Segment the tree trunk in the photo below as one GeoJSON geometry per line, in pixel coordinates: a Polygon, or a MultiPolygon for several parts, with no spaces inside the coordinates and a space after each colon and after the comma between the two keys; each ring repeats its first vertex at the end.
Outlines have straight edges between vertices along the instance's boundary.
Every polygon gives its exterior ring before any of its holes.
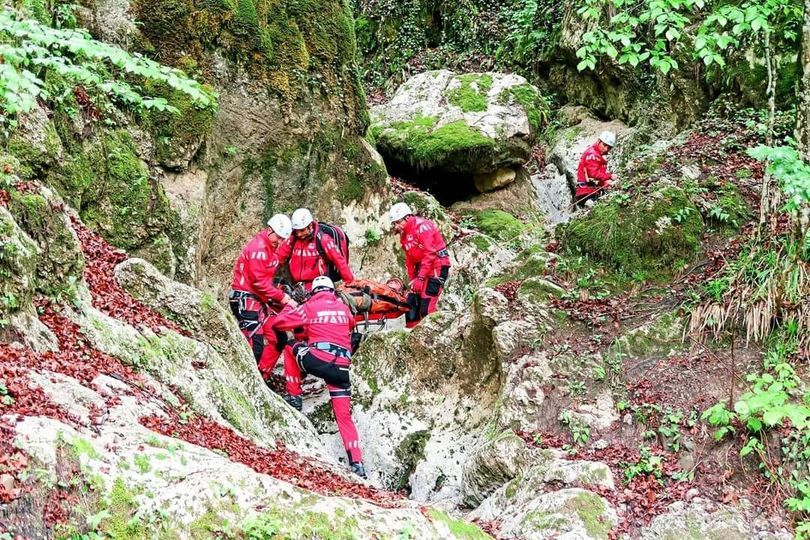
{"type": "Polygon", "coordinates": [[[803,71],[803,76],[799,92],[799,104],[797,118],[797,124],[796,137],[800,154],[806,162],[810,163],[810,0],[805,0],[804,21],[802,40],[802,44],[801,63],[803,71]]]}

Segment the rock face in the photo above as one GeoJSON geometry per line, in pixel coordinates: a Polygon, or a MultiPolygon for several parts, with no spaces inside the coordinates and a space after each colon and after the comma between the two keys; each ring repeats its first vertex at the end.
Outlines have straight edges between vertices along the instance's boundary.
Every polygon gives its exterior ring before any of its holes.
{"type": "Polygon", "coordinates": [[[373,107],[371,133],[381,153],[386,157],[415,168],[475,175],[479,175],[475,185],[482,192],[508,184],[514,177],[508,172],[498,170],[518,168],[527,158],[533,141],[544,121],[545,106],[538,91],[520,76],[491,73],[472,73],[459,75],[444,70],[423,73],[413,77],[403,84],[388,103],[373,107]]]}
{"type": "Polygon", "coordinates": [[[675,539],[696,540],[700,539],[717,540],[730,538],[750,540],[757,538],[772,540],[787,540],[793,536],[785,530],[773,527],[761,520],[753,520],[738,508],[712,502],[697,498],[689,503],[679,502],[671,505],[667,512],[655,518],[641,533],[642,540],[666,540],[675,539]]]}
{"type": "Polygon", "coordinates": [[[219,292],[224,289],[239,249],[273,213],[308,204],[322,220],[337,220],[344,206],[364,201],[370,191],[385,192],[385,170],[361,136],[366,132],[367,112],[355,65],[355,45],[351,14],[340,0],[262,4],[247,0],[231,4],[219,2],[199,4],[186,0],[105,0],[79,9],[80,21],[97,37],[182,70],[209,84],[208,89],[218,93],[219,108],[198,108],[183,93],[161,85],[145,84],[143,93],[166,100],[179,114],[149,109],[136,116],[109,103],[90,103],[82,93],[43,106],[20,119],[19,128],[9,141],[8,152],[21,161],[14,171],[47,184],[80,213],[83,220],[115,245],[152,262],[163,274],[219,292]]]}
{"type": "Polygon", "coordinates": [[[486,520],[498,519],[501,524],[499,533],[507,537],[542,539],[550,538],[576,540],[606,540],[610,531],[618,522],[616,511],[607,501],[598,495],[580,488],[568,488],[548,493],[538,493],[536,484],[528,481],[513,481],[497,491],[471,514],[476,518],[486,520]]]}

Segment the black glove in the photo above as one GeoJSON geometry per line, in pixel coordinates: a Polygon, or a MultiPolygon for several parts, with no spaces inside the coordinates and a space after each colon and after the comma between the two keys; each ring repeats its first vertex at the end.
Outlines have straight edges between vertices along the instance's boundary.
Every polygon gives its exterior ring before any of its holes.
{"type": "Polygon", "coordinates": [[[363,339],[364,335],[359,332],[351,332],[351,351],[353,355],[356,352],[360,345],[363,339]]]}
{"type": "Polygon", "coordinates": [[[407,296],[407,303],[409,307],[409,310],[406,315],[406,321],[410,322],[415,321],[419,319],[420,308],[421,304],[421,296],[416,293],[409,293],[407,296]]]}

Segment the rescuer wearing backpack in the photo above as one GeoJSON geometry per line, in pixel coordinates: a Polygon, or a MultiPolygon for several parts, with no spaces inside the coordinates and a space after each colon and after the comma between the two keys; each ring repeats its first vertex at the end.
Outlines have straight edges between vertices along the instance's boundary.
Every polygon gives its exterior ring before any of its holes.
{"type": "Polygon", "coordinates": [[[408,298],[411,309],[406,316],[406,327],[411,328],[417,325],[422,318],[436,311],[438,301],[449,273],[450,261],[446,243],[440,231],[433,221],[415,215],[409,206],[402,201],[393,205],[389,212],[389,218],[395,229],[400,235],[401,244],[405,253],[405,263],[409,281],[410,291],[408,298]]]}
{"type": "Polygon", "coordinates": [[[278,265],[275,256],[276,248],[291,235],[292,230],[290,220],[286,215],[276,214],[267,223],[267,227],[251,239],[244,247],[234,266],[232,285],[229,294],[230,307],[239,324],[240,329],[250,344],[262,375],[267,378],[278,359],[282,345],[271,331],[265,336],[263,326],[268,317],[272,317],[286,305],[296,305],[290,296],[274,285],[274,278],[278,265]]]}
{"type": "MultiPolygon", "coordinates": [[[[336,294],[332,280],[326,276],[320,276],[313,279],[310,298],[298,307],[286,309],[272,321],[272,328],[277,331],[290,331],[302,327],[304,340],[292,346],[295,362],[288,372],[300,378],[308,373],[324,380],[329,391],[333,411],[349,460],[352,472],[361,477],[366,478],[357,430],[351,416],[351,386],[349,372],[352,354],[350,336],[356,324],[350,309],[336,294]]],[[[298,399],[301,404],[300,387],[298,399]]]]}
{"type": "Polygon", "coordinates": [[[327,275],[334,281],[342,280],[348,285],[354,278],[348,262],[348,240],[343,230],[336,226],[316,222],[308,209],[298,208],[291,216],[292,235],[278,248],[276,255],[279,265],[289,262],[289,271],[294,283],[303,283],[306,290],[310,290],[313,281],[317,276],[327,275]]]}
{"type": "MultiPolygon", "coordinates": [[[[290,275],[294,283],[301,283],[305,290],[309,291],[315,279],[321,276],[329,276],[332,282],[342,280],[347,284],[351,283],[354,279],[348,260],[348,239],[343,230],[336,226],[316,222],[308,209],[299,208],[292,214],[291,221],[292,234],[276,251],[277,264],[280,266],[287,262],[290,275]]],[[[302,406],[300,380],[292,348],[288,346],[283,349],[286,392],[284,398],[290,405],[299,410],[302,406]]]]}

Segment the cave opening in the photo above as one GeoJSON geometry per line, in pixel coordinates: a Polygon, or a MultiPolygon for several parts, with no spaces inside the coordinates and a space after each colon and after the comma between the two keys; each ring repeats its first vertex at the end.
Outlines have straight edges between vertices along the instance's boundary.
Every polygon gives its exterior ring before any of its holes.
{"type": "Polygon", "coordinates": [[[437,169],[424,169],[415,167],[402,161],[386,157],[385,161],[389,174],[416,188],[423,190],[431,194],[443,207],[451,207],[455,202],[466,201],[479,193],[476,188],[473,175],[468,173],[461,173],[437,169]]]}

